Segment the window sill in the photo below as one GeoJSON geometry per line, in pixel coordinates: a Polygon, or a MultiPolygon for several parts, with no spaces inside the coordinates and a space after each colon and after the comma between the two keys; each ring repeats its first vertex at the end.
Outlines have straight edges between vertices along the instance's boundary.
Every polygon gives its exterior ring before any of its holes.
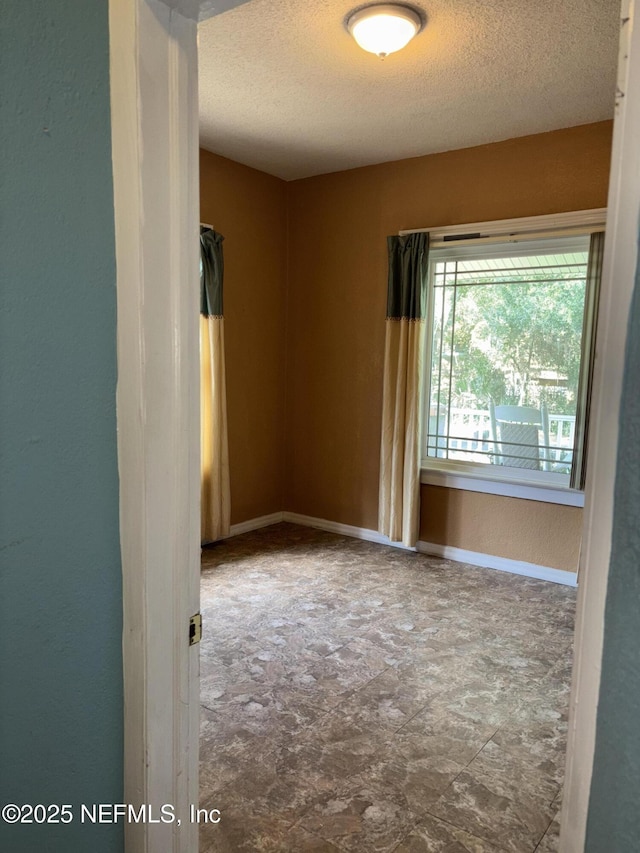
{"type": "Polygon", "coordinates": [[[421,484],[431,485],[535,501],[569,506],[584,507],[584,492],[568,488],[516,480],[509,481],[471,472],[451,471],[422,467],[420,480],[421,484]]]}

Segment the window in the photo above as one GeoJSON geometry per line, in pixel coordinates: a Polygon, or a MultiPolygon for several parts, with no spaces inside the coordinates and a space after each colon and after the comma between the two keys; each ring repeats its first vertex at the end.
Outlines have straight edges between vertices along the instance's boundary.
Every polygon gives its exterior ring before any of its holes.
{"type": "Polygon", "coordinates": [[[603,240],[601,231],[591,233],[583,227],[539,233],[503,236],[455,235],[433,239],[430,254],[423,434],[423,468],[460,475],[555,489],[582,489],[597,299],[603,240]]]}

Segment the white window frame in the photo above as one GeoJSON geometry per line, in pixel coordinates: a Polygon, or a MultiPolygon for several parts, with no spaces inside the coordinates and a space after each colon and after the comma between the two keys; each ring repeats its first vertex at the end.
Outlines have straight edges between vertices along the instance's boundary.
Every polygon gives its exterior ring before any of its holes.
{"type": "MultiPolygon", "coordinates": [[[[458,225],[445,228],[439,227],[400,231],[401,235],[419,232],[428,232],[430,236],[430,250],[450,247],[485,246],[491,243],[523,242],[555,237],[585,235],[604,230],[606,223],[606,208],[600,208],[559,214],[458,225]]],[[[485,471],[477,464],[446,460],[423,456],[421,464],[421,483],[465,490],[579,507],[584,506],[584,491],[568,487],[558,475],[556,483],[552,473],[545,474],[543,483],[537,473],[519,468],[514,476],[493,470],[495,466],[481,466],[492,471],[485,471]]],[[[424,411],[429,406],[427,378],[430,374],[430,352],[433,290],[430,284],[427,315],[429,325],[425,342],[425,366],[424,411]]]]}

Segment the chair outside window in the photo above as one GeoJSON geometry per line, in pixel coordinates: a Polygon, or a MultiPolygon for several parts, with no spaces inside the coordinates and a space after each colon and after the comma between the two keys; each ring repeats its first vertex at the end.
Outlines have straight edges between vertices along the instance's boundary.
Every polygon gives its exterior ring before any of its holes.
{"type": "Polygon", "coordinates": [[[548,413],[544,405],[539,409],[521,406],[496,405],[491,400],[489,405],[493,453],[493,464],[517,468],[549,471],[551,467],[549,463],[549,422],[548,413]]]}

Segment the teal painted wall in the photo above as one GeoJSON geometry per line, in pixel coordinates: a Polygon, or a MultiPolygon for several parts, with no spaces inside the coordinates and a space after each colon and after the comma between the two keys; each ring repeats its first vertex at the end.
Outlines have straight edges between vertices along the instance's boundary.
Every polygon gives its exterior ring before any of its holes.
{"type": "MultiPolygon", "coordinates": [[[[122,802],[122,597],[119,547],[115,396],[116,374],[116,296],[109,101],[108,0],[45,2],[41,0],[2,0],[0,7],[0,191],[2,200],[0,243],[0,800],[18,803],[122,802]]],[[[71,825],[8,827],[0,822],[0,850],[15,853],[98,853],[122,850],[122,827],[82,825],[77,817],[71,825]]]]}
{"type": "Polygon", "coordinates": [[[596,745],[588,818],[586,850],[590,853],[637,853],[640,849],[640,267],[638,268],[630,316],[620,418],[620,428],[614,509],[611,561],[606,602],[601,686],[597,720],[596,745]]]}

